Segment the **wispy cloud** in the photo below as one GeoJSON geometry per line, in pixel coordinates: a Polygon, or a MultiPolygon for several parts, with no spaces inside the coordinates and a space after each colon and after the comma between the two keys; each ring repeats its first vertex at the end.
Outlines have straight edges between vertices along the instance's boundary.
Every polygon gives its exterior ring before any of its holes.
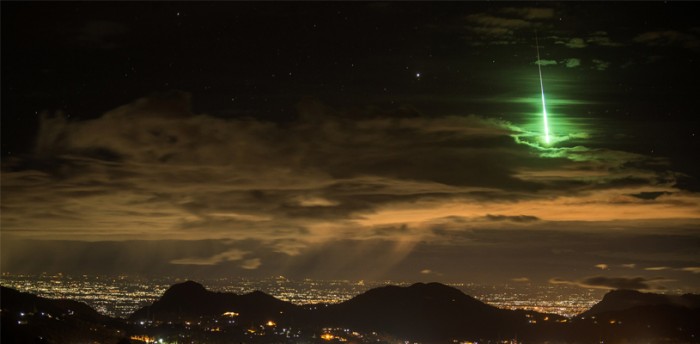
{"type": "Polygon", "coordinates": [[[580,66],[581,62],[581,60],[577,58],[570,58],[563,61],[566,67],[570,68],[574,68],[580,66]]]}
{"type": "Polygon", "coordinates": [[[557,61],[553,60],[541,59],[536,61],[533,63],[542,66],[556,65],[557,63],[557,61]]]}
{"type": "Polygon", "coordinates": [[[248,259],[244,261],[241,265],[242,268],[247,270],[251,270],[258,269],[262,264],[262,263],[261,259],[257,258],[252,258],[254,259],[248,259]]]}
{"type": "Polygon", "coordinates": [[[588,46],[585,41],[581,38],[571,38],[569,41],[564,43],[565,46],[571,48],[584,48],[588,46]]]}
{"type": "Polygon", "coordinates": [[[692,266],[694,267],[684,267],[680,269],[683,271],[690,272],[696,274],[700,274],[700,267],[696,266],[692,266]]]}
{"type": "Polygon", "coordinates": [[[599,71],[603,71],[607,70],[611,63],[609,61],[605,61],[600,59],[593,59],[592,61],[593,65],[593,68],[599,71]]]}
{"type": "Polygon", "coordinates": [[[193,257],[183,258],[171,260],[171,264],[182,265],[215,265],[224,262],[235,261],[239,261],[243,259],[248,252],[243,251],[236,249],[227,251],[208,257],[193,257]]]}
{"type": "Polygon", "coordinates": [[[649,267],[645,268],[645,270],[650,271],[660,271],[672,269],[670,267],[662,266],[658,266],[656,267],[649,267]]]}
{"type": "Polygon", "coordinates": [[[587,288],[604,289],[620,289],[643,290],[660,290],[665,288],[657,283],[667,282],[670,280],[663,278],[626,277],[616,277],[594,276],[576,281],[567,280],[558,278],[553,278],[548,281],[552,284],[563,284],[574,285],[587,288]]]}

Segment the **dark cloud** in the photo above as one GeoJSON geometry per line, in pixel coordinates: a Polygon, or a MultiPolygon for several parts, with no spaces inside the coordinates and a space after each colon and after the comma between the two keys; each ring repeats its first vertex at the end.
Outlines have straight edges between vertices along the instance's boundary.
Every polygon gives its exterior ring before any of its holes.
{"type": "Polygon", "coordinates": [[[695,35],[674,30],[668,30],[664,31],[651,31],[645,32],[635,37],[633,41],[655,47],[662,46],[679,46],[685,48],[696,50],[700,48],[700,39],[695,35]]]}
{"type": "Polygon", "coordinates": [[[129,32],[129,28],[123,23],[111,21],[97,20],[93,20],[85,23],[77,37],[78,40],[89,45],[100,49],[111,50],[118,48],[121,43],[120,37],[129,32]]]}
{"type": "Polygon", "coordinates": [[[517,29],[530,27],[532,24],[526,20],[515,18],[508,18],[490,15],[483,13],[478,14],[467,15],[467,21],[480,25],[483,27],[511,29],[517,29]]]}
{"type": "Polygon", "coordinates": [[[569,48],[578,49],[595,46],[604,47],[620,47],[624,44],[615,41],[609,37],[607,32],[603,31],[597,31],[583,37],[577,37],[555,36],[555,44],[562,45],[569,48]]]}
{"type": "Polygon", "coordinates": [[[631,196],[642,199],[647,200],[652,200],[656,199],[661,196],[668,194],[665,192],[655,192],[652,191],[648,192],[643,192],[636,194],[629,195],[631,196]]]}
{"type": "Polygon", "coordinates": [[[597,31],[590,35],[589,35],[586,41],[589,44],[602,46],[607,47],[619,47],[624,45],[613,40],[609,37],[607,32],[603,31],[597,31]]]}
{"type": "Polygon", "coordinates": [[[511,15],[525,19],[532,20],[548,19],[553,18],[555,14],[555,10],[552,8],[546,8],[524,7],[509,7],[501,9],[500,13],[511,15]]]}
{"type": "Polygon", "coordinates": [[[668,282],[668,280],[664,278],[625,277],[616,277],[594,276],[578,281],[572,281],[555,278],[550,279],[550,283],[555,284],[566,284],[575,285],[587,288],[610,289],[651,290],[662,290],[666,288],[657,284],[661,282],[668,282]]]}
{"type": "Polygon", "coordinates": [[[587,45],[583,38],[572,38],[566,42],[559,42],[567,47],[572,48],[585,48],[587,45]]]}
{"type": "Polygon", "coordinates": [[[471,14],[466,16],[467,28],[467,36],[473,45],[509,45],[518,43],[521,39],[518,34],[522,30],[530,30],[539,26],[541,21],[553,18],[556,13],[553,8],[507,7],[494,12],[484,12],[471,14]]]}
{"type": "MultiPolygon", "coordinates": [[[[80,241],[15,239],[4,234],[2,244],[2,270],[7,272],[40,273],[44,271],[77,274],[107,272],[190,276],[232,274],[240,276],[260,276],[283,275],[293,278],[393,279],[410,280],[421,278],[420,270],[430,270],[435,278],[457,281],[464,276],[484,282],[508,281],[514,277],[527,276],[532,283],[546,282],[553,275],[577,285],[606,285],[596,279],[580,279],[580,274],[594,275],[601,272],[595,265],[605,261],[610,273],[620,272],[620,265],[633,261],[642,266],[671,266],[675,268],[662,271],[634,270],[643,280],[636,281],[651,286],[686,287],[684,283],[658,280],[658,273],[663,273],[667,280],[692,277],[697,265],[697,233],[660,241],[659,236],[636,234],[649,229],[620,231],[619,224],[612,224],[596,233],[582,224],[576,228],[571,223],[565,230],[560,226],[540,222],[524,224],[510,222],[511,230],[485,227],[478,229],[448,229],[450,236],[427,238],[421,242],[413,240],[421,230],[412,226],[383,227],[359,240],[342,240],[338,234],[331,238],[310,242],[302,235],[282,240],[256,239],[174,240],[80,241]],[[542,231],[535,228],[549,226],[559,228],[542,231]],[[82,262],[89,256],[89,262],[82,262]]],[[[630,268],[624,268],[623,272],[628,273],[630,268]]]]}
{"type": "Polygon", "coordinates": [[[609,67],[611,63],[609,61],[605,61],[600,59],[594,59],[591,61],[593,64],[593,69],[600,71],[605,71],[609,67]]]}
{"type": "Polygon", "coordinates": [[[238,249],[232,249],[212,256],[206,257],[191,257],[174,259],[170,261],[171,264],[182,265],[216,265],[223,262],[236,261],[244,260],[243,259],[248,252],[242,251],[238,249]]]}
{"type": "Polygon", "coordinates": [[[546,264],[567,264],[579,266],[581,270],[596,271],[595,266],[604,262],[608,267],[629,266],[672,266],[680,268],[695,265],[697,249],[692,247],[698,243],[700,233],[692,229],[666,237],[661,229],[665,224],[649,224],[636,226],[633,230],[631,225],[618,222],[602,223],[569,222],[565,223],[553,223],[545,221],[527,222],[511,222],[504,226],[488,226],[484,224],[475,225],[472,223],[444,221],[434,224],[431,228],[435,235],[434,241],[459,245],[472,245],[488,247],[497,247],[503,252],[507,251],[546,264]],[[616,228],[630,228],[616,233],[616,228]]]}
{"type": "Polygon", "coordinates": [[[540,219],[535,216],[521,215],[517,216],[513,216],[495,215],[488,214],[485,218],[490,221],[501,221],[524,222],[532,222],[540,220],[540,219]]]}

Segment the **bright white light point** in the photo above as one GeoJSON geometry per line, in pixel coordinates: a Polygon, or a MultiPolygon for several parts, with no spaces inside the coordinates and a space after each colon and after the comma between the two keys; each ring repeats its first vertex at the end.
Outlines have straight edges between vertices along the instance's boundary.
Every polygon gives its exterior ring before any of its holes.
{"type": "Polygon", "coordinates": [[[421,74],[420,73],[416,73],[416,78],[420,78],[421,74]]]}
{"type": "Polygon", "coordinates": [[[176,12],[178,13],[175,15],[180,16],[180,12],[176,12]]]}

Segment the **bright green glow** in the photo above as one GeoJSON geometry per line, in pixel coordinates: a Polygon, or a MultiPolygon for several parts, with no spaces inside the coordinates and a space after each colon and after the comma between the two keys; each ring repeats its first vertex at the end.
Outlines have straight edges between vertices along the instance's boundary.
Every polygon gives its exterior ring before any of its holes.
{"type": "Polygon", "coordinates": [[[548,117],[546,109],[544,92],[542,88],[542,96],[543,114],[543,118],[545,137],[545,141],[548,145],[550,142],[550,138],[548,121],[548,117]]]}
{"type": "Polygon", "coordinates": [[[536,36],[537,61],[538,67],[539,75],[541,90],[541,94],[543,113],[543,118],[545,138],[545,141],[548,145],[550,142],[550,137],[548,121],[548,117],[546,107],[542,76],[540,60],[539,47],[537,35],[536,36]]]}

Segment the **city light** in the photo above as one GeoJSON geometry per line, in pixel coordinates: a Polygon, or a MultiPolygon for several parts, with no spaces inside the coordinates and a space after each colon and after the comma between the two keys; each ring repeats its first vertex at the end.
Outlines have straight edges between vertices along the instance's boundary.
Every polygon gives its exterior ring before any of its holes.
{"type": "MultiPolygon", "coordinates": [[[[125,318],[142,306],[157,301],[172,283],[173,279],[143,279],[125,276],[114,277],[86,276],[70,276],[62,274],[26,275],[17,275],[5,273],[1,275],[3,285],[25,292],[34,293],[43,297],[59,299],[72,299],[86,303],[101,313],[109,316],[125,318]]],[[[205,283],[216,291],[243,294],[257,290],[261,290],[281,300],[300,305],[333,304],[347,300],[370,289],[390,284],[402,286],[406,286],[410,283],[398,281],[315,280],[311,279],[299,280],[273,277],[255,280],[241,279],[219,279],[205,283]]],[[[599,300],[602,295],[601,291],[546,285],[521,286],[517,289],[511,285],[496,287],[458,283],[453,285],[468,294],[496,307],[513,310],[518,309],[557,314],[570,317],[580,313],[589,308],[599,300]]],[[[222,313],[221,317],[229,319],[238,318],[242,315],[232,309],[222,313]]],[[[146,323],[138,323],[144,327],[146,323]]]]}

